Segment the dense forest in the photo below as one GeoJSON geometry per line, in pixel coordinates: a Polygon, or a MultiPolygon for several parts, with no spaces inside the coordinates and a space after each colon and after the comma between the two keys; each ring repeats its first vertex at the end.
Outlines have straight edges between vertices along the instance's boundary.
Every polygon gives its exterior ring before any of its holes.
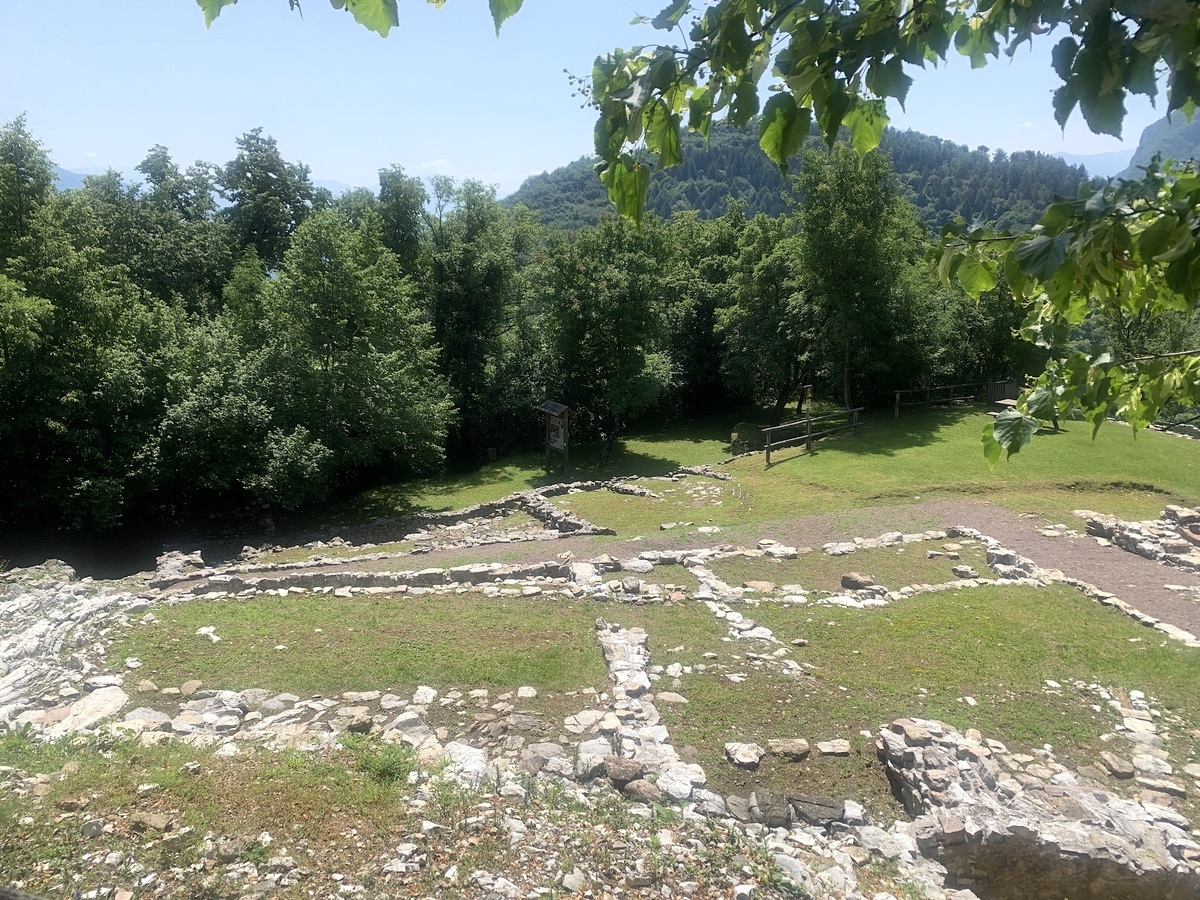
{"type": "MultiPolygon", "coordinates": [[[[969,222],[979,218],[1013,231],[1028,228],[1056,196],[1075,196],[1088,178],[1086,170],[1052,156],[1029,151],[1010,154],[981,147],[975,150],[918,132],[887,129],[881,147],[890,159],[905,198],[915,206],[922,221],[933,233],[958,216],[969,222]]],[[[796,203],[788,179],[759,149],[755,128],[743,130],[716,126],[708,141],[695,134],[685,137],[684,164],[656,174],[648,194],[647,207],[661,217],[694,210],[702,219],[722,216],[731,201],[741,202],[749,215],[763,213],[773,217],[789,213],[796,203]]],[[[523,205],[537,212],[542,223],[570,230],[592,224],[613,210],[595,173],[593,158],[584,157],[556,170],[531,177],[503,202],[508,206],[523,205]]],[[[824,145],[815,136],[808,141],[811,150],[824,145]]],[[[803,160],[794,158],[789,171],[798,172],[803,160]]]]}
{"type": "MultiPolygon", "coordinates": [[[[885,152],[860,159],[845,146],[804,150],[786,198],[761,196],[773,212],[752,212],[749,197],[718,202],[712,172],[702,182],[719,217],[688,211],[648,217],[641,228],[608,217],[570,231],[545,226],[525,205],[505,206],[485,184],[438,177],[427,184],[394,166],[381,170],[378,190],[355,190],[334,198],[258,129],[239,137],[229,163],[182,168],[161,145],[150,149],[131,180],[112,172],[88,177],[79,189],[56,191],[50,155],[19,118],[0,127],[0,492],[0,528],[101,529],[127,522],[246,523],[372,483],[478,464],[490,451],[535,446],[541,437],[535,407],[549,396],[573,407],[581,435],[612,444],[638,420],[669,421],[759,403],[779,417],[805,383],[831,403],[884,403],[895,388],[1016,376],[1029,367],[1030,348],[1013,337],[1022,315],[1002,285],[976,302],[941,284],[926,259],[929,231],[907,180],[921,154],[948,185],[996,156],[959,153],[944,142],[892,136],[903,175],[897,178],[885,152]]],[[[929,187],[924,202],[994,210],[1029,188],[995,177],[973,197],[946,197],[929,187]]],[[[726,177],[731,191],[751,164],[729,152],[726,177]]]]}

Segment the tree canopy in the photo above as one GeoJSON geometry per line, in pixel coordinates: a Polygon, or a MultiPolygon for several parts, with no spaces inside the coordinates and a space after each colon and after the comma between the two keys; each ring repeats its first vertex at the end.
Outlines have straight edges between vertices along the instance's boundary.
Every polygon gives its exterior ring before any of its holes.
{"type": "MultiPolygon", "coordinates": [[[[640,220],[653,170],[682,164],[685,130],[709,136],[715,121],[744,126],[757,116],[761,149],[783,170],[814,129],[832,146],[844,128],[860,156],[878,148],[888,121],[887,100],[904,102],[913,83],[911,70],[944,60],[952,47],[978,67],[1033,40],[1055,39],[1051,64],[1061,84],[1053,95],[1053,116],[1063,126],[1077,109],[1093,132],[1120,136],[1128,94],[1157,98],[1160,78],[1166,78],[1167,110],[1190,118],[1200,100],[1200,4],[1187,0],[874,0],[840,4],[810,0],[672,0],[657,15],[640,20],[670,38],[597,57],[589,80],[590,99],[600,114],[594,136],[601,180],[620,214],[640,220]],[[759,94],[769,70],[768,102],[759,94]]],[[[1200,177],[1192,167],[1177,169],[1152,164],[1141,181],[1081,190],[1079,198],[1053,203],[1029,234],[1015,235],[957,223],[945,229],[939,269],[944,283],[955,279],[975,296],[995,288],[1001,265],[1014,298],[1026,311],[1024,335],[1049,351],[1047,367],[1036,386],[983,437],[990,460],[1019,451],[1049,414],[1081,411],[1097,427],[1114,411],[1136,428],[1149,424],[1171,403],[1200,404],[1200,348],[1129,356],[1101,344],[1083,351],[1067,339],[1071,331],[1092,322],[1194,314],[1200,290],[1200,177]]],[[[397,0],[330,0],[380,35],[398,23],[397,0]]],[[[522,0],[488,0],[496,28],[522,7],[522,0]]],[[[231,0],[197,0],[210,23],[231,0]]]]}
{"type": "MultiPolygon", "coordinates": [[[[814,127],[831,145],[844,127],[860,155],[874,150],[882,140],[889,98],[903,103],[913,82],[907,70],[944,59],[952,44],[977,67],[1023,43],[1056,34],[1052,68],[1062,83],[1053,96],[1053,115],[1062,126],[1077,108],[1092,131],[1119,136],[1129,92],[1156,98],[1160,70],[1167,78],[1167,109],[1190,117],[1200,96],[1200,7],[1187,0],[1092,2],[1085,0],[953,0],[949,2],[871,2],[831,5],[815,0],[720,0],[709,5],[676,0],[646,23],[686,40],[609,53],[597,59],[592,75],[592,99],[601,114],[595,137],[604,185],[621,213],[639,217],[651,170],[680,164],[683,128],[707,135],[718,118],[742,126],[758,115],[761,148],[784,168],[814,127]],[[766,104],[760,104],[760,84],[769,68],[774,77],[766,104]],[[696,9],[688,30],[681,23],[696,9]]],[[[946,229],[940,269],[944,281],[955,278],[974,295],[996,287],[1000,261],[988,250],[1000,246],[1008,285],[1026,310],[1025,335],[1050,351],[1049,364],[1035,387],[984,436],[985,453],[994,461],[1003,449],[1016,453],[1051,413],[1079,410],[1098,427],[1113,410],[1136,428],[1151,423],[1170,402],[1200,403],[1200,349],[1122,357],[1105,345],[1082,350],[1069,347],[1069,332],[1093,317],[1113,319],[1195,312],[1200,286],[1200,244],[1195,240],[1200,209],[1200,179],[1191,168],[1164,171],[1151,165],[1142,182],[1082,190],[1079,198],[1052,204],[1030,234],[1017,236],[961,225],[946,229]]]]}

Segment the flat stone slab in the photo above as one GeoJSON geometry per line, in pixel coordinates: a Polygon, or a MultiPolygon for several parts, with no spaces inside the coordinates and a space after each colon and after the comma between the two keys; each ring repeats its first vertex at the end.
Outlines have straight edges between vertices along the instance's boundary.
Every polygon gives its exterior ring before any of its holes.
{"type": "Polygon", "coordinates": [[[46,731],[47,737],[54,738],[91,728],[103,720],[114,716],[129,702],[129,696],[119,687],[111,686],[96,689],[71,705],[69,713],[61,720],[51,725],[46,731]]]}
{"type": "Polygon", "coordinates": [[[823,827],[842,820],[845,810],[843,801],[833,798],[816,795],[790,795],[787,799],[798,818],[812,825],[823,827]]]}
{"type": "Polygon", "coordinates": [[[796,762],[802,761],[810,755],[810,747],[808,741],[802,738],[791,738],[787,739],[773,739],[768,741],[768,749],[773,754],[789,761],[796,762]]]}
{"type": "Polygon", "coordinates": [[[757,769],[766,751],[759,744],[751,743],[729,742],[724,745],[724,751],[727,759],[736,766],[746,769],[757,769]]]}
{"type": "Polygon", "coordinates": [[[850,755],[851,751],[851,747],[849,741],[844,739],[837,739],[833,740],[818,742],[817,749],[820,755],[845,757],[850,755]]]}

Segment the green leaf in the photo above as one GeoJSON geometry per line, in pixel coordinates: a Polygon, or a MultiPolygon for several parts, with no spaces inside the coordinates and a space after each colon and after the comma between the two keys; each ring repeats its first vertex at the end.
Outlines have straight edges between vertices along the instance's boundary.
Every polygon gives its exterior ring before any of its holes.
{"type": "Polygon", "coordinates": [[[994,425],[994,436],[997,443],[1006,451],[1008,458],[1019,452],[1032,438],[1040,426],[1038,420],[1025,415],[1016,410],[1009,409],[1002,412],[996,417],[994,425]]]}
{"type": "Polygon", "coordinates": [[[683,160],[680,137],[680,118],[670,110],[665,101],[660,100],[647,110],[646,118],[645,139],[648,150],[657,155],[659,168],[668,168],[681,164],[683,160]]]}
{"type": "Polygon", "coordinates": [[[759,102],[757,85],[752,79],[743,78],[735,88],[733,99],[730,106],[729,123],[739,128],[745,127],[759,110],[759,102]]]}
{"type": "Polygon", "coordinates": [[[397,0],[345,0],[345,8],[354,18],[357,23],[386,38],[391,28],[399,25],[399,20],[397,8],[397,0]]]}
{"type": "Polygon", "coordinates": [[[856,105],[843,119],[843,124],[851,129],[851,144],[861,157],[879,146],[883,133],[889,121],[886,111],[886,101],[867,101],[859,99],[856,105]]]}
{"type": "Polygon", "coordinates": [[[788,159],[800,150],[811,126],[811,110],[807,108],[798,109],[791,93],[782,93],[774,96],[769,100],[760,119],[759,131],[760,145],[768,157],[786,172],[788,159]]]}
{"type": "Polygon", "coordinates": [[[891,97],[896,98],[903,110],[907,94],[913,82],[912,78],[903,72],[903,60],[898,56],[894,56],[885,63],[874,62],[868,70],[866,81],[867,86],[873,93],[882,98],[891,97]]]}
{"type": "Polygon", "coordinates": [[[1078,102],[1078,96],[1072,83],[1068,83],[1054,91],[1052,102],[1056,122],[1064,129],[1071,113],[1074,109],[1078,102]]]}
{"type": "Polygon", "coordinates": [[[1031,239],[1020,243],[1014,248],[1013,253],[1023,273],[1027,276],[1044,280],[1052,276],[1065,260],[1067,246],[1073,234],[1068,232],[1057,236],[1038,235],[1031,239]]]}
{"type": "Polygon", "coordinates": [[[999,45],[994,34],[987,28],[983,18],[976,16],[966,26],[959,28],[955,36],[955,46],[961,54],[970,57],[972,64],[972,68],[981,68],[987,65],[989,56],[996,57],[999,51],[999,45]]]}
{"type": "Polygon", "coordinates": [[[1109,92],[1091,96],[1087,94],[1080,97],[1079,106],[1088,126],[1094,133],[1111,135],[1119,139],[1122,133],[1122,125],[1126,112],[1124,104],[1125,93],[1124,89],[1115,89],[1109,92]]]}
{"type": "Polygon", "coordinates": [[[1076,214],[1076,204],[1071,201],[1063,201],[1051,205],[1037,222],[1041,226],[1043,231],[1052,234],[1056,234],[1062,231],[1067,224],[1072,221],[1076,214]]]}
{"type": "Polygon", "coordinates": [[[219,15],[224,7],[235,4],[238,0],[196,0],[197,4],[204,12],[206,27],[210,27],[219,15]]]}
{"type": "Polygon", "coordinates": [[[676,0],[662,10],[651,22],[654,28],[661,30],[669,30],[678,24],[690,5],[690,0],[676,0]]]}
{"type": "Polygon", "coordinates": [[[959,283],[970,296],[976,299],[985,291],[990,290],[997,285],[997,264],[995,260],[966,257],[958,268],[957,277],[959,283]]]}
{"type": "Polygon", "coordinates": [[[600,179],[606,187],[610,199],[616,207],[619,216],[631,219],[640,224],[643,212],[645,196],[650,183],[650,169],[627,153],[623,155],[600,171],[600,179]]]}
{"type": "Polygon", "coordinates": [[[1034,418],[1045,421],[1053,419],[1057,414],[1054,391],[1046,385],[1040,385],[1027,397],[1027,406],[1030,413],[1034,418]]]}
{"type": "Polygon", "coordinates": [[[1072,37],[1064,37],[1054,48],[1052,52],[1052,64],[1055,71],[1064,83],[1070,79],[1072,66],[1079,49],[1079,43],[1072,37]]]}
{"type": "Polygon", "coordinates": [[[499,35],[503,23],[518,12],[523,4],[524,0],[489,0],[489,5],[495,28],[496,34],[499,35]]]}
{"type": "Polygon", "coordinates": [[[1127,60],[1124,78],[1125,85],[1131,92],[1154,98],[1157,94],[1157,79],[1155,69],[1156,57],[1151,54],[1140,52],[1134,49],[1127,60]]]}
{"type": "Polygon", "coordinates": [[[1153,259],[1166,251],[1175,242],[1178,223],[1173,217],[1160,216],[1141,234],[1138,240],[1138,247],[1141,257],[1145,260],[1153,259]]]}
{"type": "Polygon", "coordinates": [[[990,422],[985,427],[982,434],[982,441],[984,456],[988,463],[989,467],[994,468],[999,461],[1002,450],[1000,443],[995,439],[994,432],[995,424],[990,422]]]}
{"type": "Polygon", "coordinates": [[[835,82],[831,84],[822,79],[813,84],[812,88],[815,116],[821,132],[830,146],[836,141],[838,132],[846,115],[852,107],[853,99],[840,83],[835,82]]]}

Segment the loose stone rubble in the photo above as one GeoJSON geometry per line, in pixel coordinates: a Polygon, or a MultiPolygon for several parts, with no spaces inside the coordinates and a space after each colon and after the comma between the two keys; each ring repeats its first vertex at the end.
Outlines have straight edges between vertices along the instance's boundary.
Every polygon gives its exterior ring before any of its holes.
{"type": "Polygon", "coordinates": [[[964,887],[986,885],[987,897],[999,900],[1070,897],[1118,900],[1140,898],[1194,898],[1200,891],[1200,846],[1193,840],[1186,821],[1175,811],[1147,800],[1138,803],[1115,794],[1053,762],[1049,754],[1040,760],[1015,753],[969,729],[965,735],[940,721],[899,719],[879,732],[878,749],[908,811],[917,818],[906,827],[921,852],[947,868],[948,884],[964,887]]]}
{"type": "Polygon", "coordinates": [[[1193,572],[1200,572],[1200,509],[1191,509],[1169,504],[1159,519],[1140,522],[1128,522],[1117,517],[1088,510],[1076,510],[1075,515],[1085,520],[1087,533],[1104,546],[1112,545],[1146,558],[1193,572]]]}
{"type": "MultiPolygon", "coordinates": [[[[827,544],[820,551],[835,557],[877,547],[937,540],[951,559],[969,542],[984,546],[993,578],[967,571],[954,581],[889,590],[860,575],[832,594],[756,581],[738,588],[724,583],[709,566],[732,554],[792,559],[814,550],[763,540],[753,549],[725,547],[643,552],[630,559],[559,560],[531,565],[484,564],[405,572],[237,571],[207,568],[200,553],[165,555],[150,590],[111,592],[57,563],[9,574],[0,597],[0,724],[28,728],[43,737],[102,732],[150,745],[172,740],[234,756],[258,749],[325,752],[350,732],[412,747],[423,770],[470,789],[514,798],[529,790],[527,778],[564,784],[573,800],[591,806],[619,790],[637,813],[658,802],[680,805],[686,824],[707,820],[765,849],[784,878],[812,896],[859,897],[856,870],[870,860],[884,860],[927,896],[969,900],[972,888],[986,883],[988,897],[1017,897],[1010,872],[1035,874],[1058,891],[1076,883],[1100,884],[1115,897],[1133,883],[1152,886],[1161,897],[1195,896],[1199,850],[1179,813],[1148,800],[1138,803],[1110,794],[1048,758],[1021,757],[969,731],[964,736],[939,723],[900,719],[880,732],[880,753],[916,820],[879,827],[854,800],[762,791],[724,798],[708,789],[705,770],[681,758],[656,705],[689,701],[670,689],[689,668],[653,664],[645,632],[619,626],[621,602],[699,601],[728,626],[729,640],[746,642],[746,672],[723,672],[735,683],[768,666],[794,672],[800,666],[770,631],[745,614],[762,602],[879,608],[926,591],[961,590],[984,584],[1070,584],[1192,646],[1200,646],[1193,636],[1144,616],[1115,597],[1018,556],[970,527],[827,544]],[[613,686],[609,693],[580,695],[580,710],[559,723],[520,709],[538,693],[531,686],[493,696],[483,689],[445,693],[425,685],[407,697],[367,690],[324,699],[258,690],[216,691],[194,682],[161,687],[138,677],[139,660],[107,658],[112,630],[153,626],[155,605],[299,592],[345,597],[378,592],[412,594],[467,591],[528,597],[553,592],[615,605],[595,626],[613,686]],[[637,576],[674,564],[684,567],[699,586],[649,584],[637,576]],[[460,733],[428,725],[430,708],[462,711],[460,733]]],[[[1109,752],[1098,761],[1109,775],[1162,795],[1186,791],[1162,751],[1162,736],[1143,698],[1131,697],[1128,706],[1096,689],[1118,711],[1131,759],[1109,752]]],[[[216,835],[206,838],[228,876],[267,892],[303,879],[305,868],[283,853],[258,864],[225,852],[216,835]]],[[[782,734],[766,747],[731,741],[724,748],[731,763],[752,771],[768,754],[795,762],[811,753],[807,739],[782,734]]],[[[508,874],[446,872],[445,880],[488,896],[527,896],[508,874]]],[[[401,878],[426,864],[416,842],[381,861],[380,875],[401,878]]],[[[560,887],[577,893],[598,878],[574,869],[557,876],[560,887]]],[[[642,860],[620,876],[630,888],[652,887],[642,860]]],[[[849,741],[833,736],[814,743],[819,754],[849,753],[849,741]]],[[[514,815],[506,833],[517,842],[535,826],[514,815]]],[[[23,791],[32,776],[0,772],[23,791]]],[[[146,830],[165,833],[167,822],[144,820],[146,830]]],[[[749,885],[731,884],[734,896],[754,896],[749,885]]],[[[220,640],[211,627],[196,639],[220,640]]],[[[433,787],[419,781],[416,800],[433,787]]]]}

